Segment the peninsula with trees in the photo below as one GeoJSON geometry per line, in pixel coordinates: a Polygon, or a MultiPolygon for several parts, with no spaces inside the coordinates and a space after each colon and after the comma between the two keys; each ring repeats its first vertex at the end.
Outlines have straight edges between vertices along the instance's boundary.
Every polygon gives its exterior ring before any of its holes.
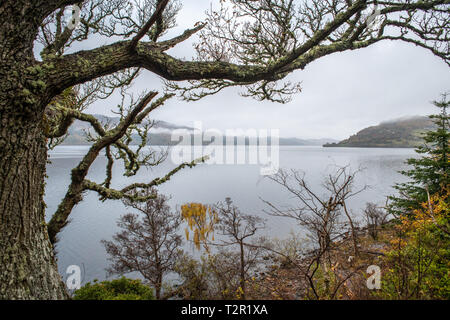
{"type": "Polygon", "coordinates": [[[336,143],[330,143],[322,145],[325,147],[349,147],[372,148],[414,148],[420,146],[423,141],[422,138],[423,133],[434,128],[434,124],[428,117],[420,116],[415,116],[413,117],[404,118],[383,122],[378,125],[369,127],[362,130],[346,139],[336,143]]]}

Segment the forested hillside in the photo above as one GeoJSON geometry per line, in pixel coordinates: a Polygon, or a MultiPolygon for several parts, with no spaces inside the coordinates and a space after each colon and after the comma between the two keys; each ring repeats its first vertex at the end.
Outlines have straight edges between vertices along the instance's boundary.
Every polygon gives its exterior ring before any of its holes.
{"type": "Polygon", "coordinates": [[[344,140],[338,143],[326,144],[323,147],[398,147],[411,148],[416,147],[422,143],[421,137],[422,133],[433,128],[433,124],[430,118],[418,116],[412,118],[383,122],[376,126],[372,126],[364,129],[344,140]]]}

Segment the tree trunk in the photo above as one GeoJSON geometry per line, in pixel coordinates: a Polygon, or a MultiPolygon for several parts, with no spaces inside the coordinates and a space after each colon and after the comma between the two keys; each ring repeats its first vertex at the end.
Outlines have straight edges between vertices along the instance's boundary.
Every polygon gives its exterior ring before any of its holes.
{"type": "Polygon", "coordinates": [[[160,300],[161,298],[162,280],[162,276],[160,272],[158,273],[157,282],[155,286],[155,296],[156,300],[160,300]]]}
{"type": "Polygon", "coordinates": [[[39,24],[40,7],[33,8],[34,3],[14,2],[1,2],[0,7],[0,79],[0,299],[61,299],[69,297],[58,272],[53,250],[48,237],[47,227],[45,223],[45,205],[43,200],[47,155],[44,120],[44,109],[50,97],[45,93],[46,84],[39,80],[40,69],[34,69],[33,44],[39,24]]]}
{"type": "Polygon", "coordinates": [[[239,243],[240,247],[240,286],[242,290],[241,299],[241,300],[245,300],[246,298],[246,292],[245,273],[245,265],[244,250],[244,246],[242,241],[239,243]]]}
{"type": "Polygon", "coordinates": [[[0,281],[0,299],[61,299],[67,297],[65,287],[58,272],[52,245],[50,243],[45,222],[45,205],[43,201],[46,158],[46,148],[41,126],[41,120],[23,117],[9,117],[1,111],[0,150],[0,281]]]}

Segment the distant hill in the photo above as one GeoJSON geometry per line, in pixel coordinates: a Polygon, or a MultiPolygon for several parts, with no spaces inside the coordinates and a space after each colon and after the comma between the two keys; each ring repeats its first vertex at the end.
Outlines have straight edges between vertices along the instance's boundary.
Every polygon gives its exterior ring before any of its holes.
{"type": "MultiPolygon", "coordinates": [[[[151,139],[149,141],[149,145],[170,145],[171,131],[178,129],[194,130],[193,128],[185,126],[181,126],[173,124],[168,122],[162,121],[155,121],[152,131],[151,139]]],[[[88,130],[92,132],[92,129],[89,123],[83,122],[84,121],[75,120],[71,127],[69,128],[68,135],[62,144],[65,145],[89,145],[90,143],[86,141],[86,131],[88,130]]],[[[108,124],[112,126],[117,125],[121,118],[117,117],[110,117],[103,115],[93,114],[100,122],[104,124],[108,124]]],[[[140,140],[136,137],[136,143],[140,140]]]]}
{"type": "MultiPolygon", "coordinates": [[[[173,130],[180,129],[185,129],[189,131],[193,131],[193,128],[185,126],[181,126],[163,121],[156,121],[154,126],[151,130],[151,133],[149,138],[148,145],[157,145],[166,146],[173,145],[178,142],[171,142],[171,134],[173,130]]],[[[65,145],[89,145],[90,143],[86,141],[86,131],[92,129],[88,123],[76,120],[70,128],[68,132],[68,135],[62,144],[65,145]]],[[[338,142],[338,140],[332,139],[310,139],[288,138],[280,138],[278,143],[282,146],[321,146],[325,143],[329,143],[338,142]]],[[[117,124],[119,121],[119,117],[108,117],[108,116],[93,114],[102,123],[108,123],[112,126],[117,124]]],[[[140,141],[139,137],[133,137],[134,142],[136,145],[140,141]]],[[[242,144],[242,140],[236,139],[235,144],[242,144]]],[[[249,140],[247,137],[243,144],[248,144],[249,140]]]]}
{"type": "Polygon", "coordinates": [[[428,117],[420,116],[416,116],[414,117],[404,118],[383,122],[376,126],[372,126],[364,129],[349,138],[338,143],[324,144],[324,147],[368,147],[399,148],[411,148],[416,147],[422,143],[421,135],[423,132],[434,128],[434,124],[428,117]]]}

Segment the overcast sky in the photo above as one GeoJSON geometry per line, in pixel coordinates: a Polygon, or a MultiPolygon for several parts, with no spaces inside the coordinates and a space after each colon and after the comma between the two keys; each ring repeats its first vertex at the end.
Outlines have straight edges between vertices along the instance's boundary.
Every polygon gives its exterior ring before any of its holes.
{"type": "MultiPolygon", "coordinates": [[[[294,96],[291,102],[285,105],[268,102],[261,102],[239,96],[239,89],[226,89],[220,93],[197,102],[184,102],[174,98],[152,113],[153,118],[179,124],[193,126],[193,121],[202,121],[205,128],[231,129],[235,128],[280,129],[281,136],[286,137],[343,139],[370,125],[375,125],[382,121],[405,116],[426,115],[436,111],[429,102],[438,98],[441,93],[450,91],[450,68],[442,61],[427,51],[409,44],[398,42],[383,42],[364,49],[331,55],[311,63],[305,70],[294,72],[288,79],[302,82],[302,92],[294,96]]],[[[183,8],[179,15],[177,27],[171,30],[167,37],[179,34],[205,17],[204,13],[210,6],[211,0],[199,0],[195,1],[183,1],[183,8]]],[[[162,81],[147,71],[137,80],[134,91],[159,89],[162,81]]],[[[169,52],[178,57],[189,58],[193,52],[192,43],[188,42],[173,49],[169,52]]],[[[102,103],[91,108],[89,112],[96,113],[111,114],[107,106],[102,103]]]]}

